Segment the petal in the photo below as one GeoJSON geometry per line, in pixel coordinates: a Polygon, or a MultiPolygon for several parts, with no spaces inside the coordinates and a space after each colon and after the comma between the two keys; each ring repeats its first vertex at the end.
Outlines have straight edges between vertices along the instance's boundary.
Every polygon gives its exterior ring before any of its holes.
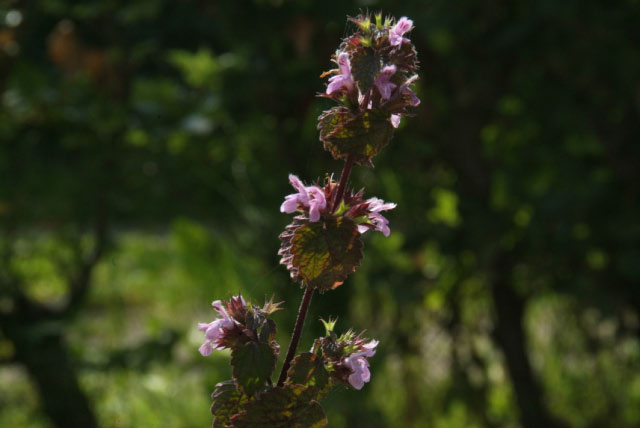
{"type": "Polygon", "coordinates": [[[326,94],[331,94],[334,92],[338,91],[344,86],[343,82],[344,80],[343,76],[334,76],[329,79],[329,84],[326,91],[326,94]]]}
{"type": "Polygon", "coordinates": [[[358,374],[354,373],[355,374],[351,374],[348,378],[348,380],[352,387],[353,387],[357,390],[361,390],[364,385],[364,382],[358,374]]]}
{"type": "Polygon", "coordinates": [[[285,197],[285,201],[281,204],[280,211],[280,212],[287,213],[292,213],[296,211],[297,209],[299,195],[297,194],[290,194],[285,197]]]}
{"type": "Polygon", "coordinates": [[[220,322],[223,321],[219,319],[212,323],[206,331],[205,334],[206,339],[211,340],[217,340],[220,336],[222,334],[220,322]]]}
{"type": "Polygon", "coordinates": [[[380,342],[376,340],[372,340],[368,343],[363,345],[364,348],[368,350],[375,350],[377,347],[379,343],[380,342]]]}
{"type": "MultiPolygon", "coordinates": [[[[368,211],[375,213],[382,211],[393,209],[398,205],[394,203],[386,203],[382,200],[374,197],[367,200],[368,206],[368,211]]],[[[380,215],[383,220],[385,218],[380,215]]]]}
{"type": "Polygon", "coordinates": [[[360,234],[364,234],[366,232],[370,229],[369,227],[363,224],[359,224],[361,225],[357,225],[358,231],[360,234]]]}
{"type": "Polygon", "coordinates": [[[390,116],[392,117],[390,118],[392,126],[395,128],[398,128],[401,119],[401,115],[395,114],[390,116]]]}
{"type": "Polygon", "coordinates": [[[318,204],[319,209],[322,210],[326,208],[326,201],[325,194],[323,190],[316,186],[311,186],[306,189],[308,193],[312,199],[312,203],[318,204]]]}
{"type": "Polygon", "coordinates": [[[212,348],[211,341],[207,340],[199,349],[199,351],[203,356],[207,356],[211,354],[213,349],[212,348]]]}
{"type": "Polygon", "coordinates": [[[350,63],[349,59],[349,55],[345,52],[343,52],[339,54],[337,61],[338,64],[341,72],[343,76],[347,76],[350,77],[351,73],[350,63]]]}
{"type": "MultiPolygon", "coordinates": [[[[229,318],[225,318],[227,319],[221,319],[220,326],[220,328],[227,329],[225,330],[230,330],[234,328],[236,324],[236,323],[233,319],[229,318]]],[[[225,332],[220,332],[223,333],[225,332]]]]}
{"type": "Polygon", "coordinates": [[[404,35],[407,32],[413,29],[413,21],[409,19],[406,17],[401,17],[391,31],[400,36],[404,35]]]}
{"type": "Polygon", "coordinates": [[[292,174],[289,174],[289,180],[291,184],[299,193],[300,198],[298,199],[301,203],[306,204],[308,200],[308,197],[306,189],[304,185],[298,177],[292,174]]]}
{"type": "Polygon", "coordinates": [[[396,72],[396,66],[394,65],[388,65],[390,66],[386,66],[380,71],[379,76],[380,77],[386,81],[389,81],[390,77],[396,72]]]}
{"type": "Polygon", "coordinates": [[[392,31],[390,31],[389,34],[390,45],[393,46],[400,46],[403,40],[403,37],[399,35],[392,31]]]}
{"type": "Polygon", "coordinates": [[[203,332],[207,330],[209,328],[210,324],[211,323],[198,323],[198,330],[203,331],[203,332]]]}
{"type": "Polygon", "coordinates": [[[319,208],[317,204],[312,204],[309,213],[309,219],[311,222],[315,222],[319,221],[320,217],[320,213],[319,208]]]}
{"type": "Polygon", "coordinates": [[[365,351],[363,351],[363,355],[367,357],[371,357],[375,355],[377,346],[378,346],[379,342],[380,341],[373,340],[368,343],[363,345],[363,348],[365,348],[365,351]]]}
{"type": "Polygon", "coordinates": [[[411,89],[407,88],[406,87],[405,92],[409,95],[410,99],[410,102],[409,100],[410,105],[414,107],[418,106],[421,102],[421,101],[417,96],[411,89]]]}
{"type": "Polygon", "coordinates": [[[357,390],[361,390],[363,387],[365,382],[361,377],[359,374],[353,373],[355,374],[350,375],[348,379],[349,383],[357,390]]]}
{"type": "Polygon", "coordinates": [[[225,319],[228,319],[229,317],[224,306],[219,299],[216,301],[212,302],[212,305],[217,312],[225,319]]]}

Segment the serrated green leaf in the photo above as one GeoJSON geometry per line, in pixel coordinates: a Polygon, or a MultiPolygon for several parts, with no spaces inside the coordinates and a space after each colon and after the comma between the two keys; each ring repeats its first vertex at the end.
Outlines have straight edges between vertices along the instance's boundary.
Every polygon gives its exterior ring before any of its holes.
{"type": "Polygon", "coordinates": [[[325,368],[323,358],[315,354],[307,352],[299,355],[292,361],[291,366],[288,372],[287,384],[298,384],[306,386],[311,391],[317,391],[316,399],[324,398],[330,387],[330,376],[325,368]]]}
{"type": "Polygon", "coordinates": [[[257,330],[264,321],[266,317],[260,313],[253,308],[251,308],[246,312],[245,319],[245,324],[248,329],[253,330],[257,330]]]}
{"type": "Polygon", "coordinates": [[[283,242],[280,252],[282,256],[281,263],[286,264],[291,273],[292,278],[297,281],[303,281],[306,286],[317,288],[321,293],[327,290],[337,288],[359,265],[362,258],[362,244],[357,227],[353,221],[345,217],[323,218],[317,222],[312,222],[304,218],[297,218],[288,230],[280,236],[283,242]]]}
{"type": "Polygon", "coordinates": [[[218,383],[212,395],[213,401],[211,408],[211,412],[214,416],[213,428],[223,428],[229,424],[232,416],[240,412],[242,406],[248,401],[248,397],[238,388],[233,380],[218,383]]]}
{"type": "Polygon", "coordinates": [[[320,428],[326,426],[327,420],[323,410],[317,401],[311,400],[308,389],[301,385],[286,385],[282,387],[274,388],[260,395],[258,399],[247,404],[242,412],[232,418],[231,428],[320,428]]]}
{"type": "Polygon", "coordinates": [[[270,377],[275,367],[276,358],[276,354],[269,344],[263,343],[250,342],[233,350],[232,353],[231,363],[233,367],[233,377],[248,396],[252,396],[262,388],[270,377]]]}
{"type": "Polygon", "coordinates": [[[318,128],[320,132],[320,139],[324,144],[324,148],[332,153],[334,158],[346,160],[349,155],[353,156],[354,161],[359,165],[372,166],[371,159],[379,153],[381,149],[387,145],[392,137],[394,129],[389,120],[390,114],[376,111],[367,111],[361,114],[355,114],[345,107],[335,107],[322,114],[319,118],[318,128]]]}
{"type": "Polygon", "coordinates": [[[352,73],[359,88],[362,93],[369,91],[382,67],[381,59],[375,55],[373,49],[366,48],[364,49],[359,49],[353,53],[353,56],[351,62],[352,73]]]}
{"type": "Polygon", "coordinates": [[[276,329],[276,325],[274,321],[270,319],[266,319],[262,326],[262,327],[259,333],[259,338],[261,342],[269,343],[275,339],[276,329]]]}

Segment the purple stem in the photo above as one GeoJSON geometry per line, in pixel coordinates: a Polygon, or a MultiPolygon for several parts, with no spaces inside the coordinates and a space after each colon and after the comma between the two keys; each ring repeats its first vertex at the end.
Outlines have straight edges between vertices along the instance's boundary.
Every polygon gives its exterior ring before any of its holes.
{"type": "Polygon", "coordinates": [[[307,286],[300,306],[295,326],[284,363],[277,384],[279,386],[283,386],[287,376],[287,373],[290,367],[291,362],[294,356],[301,336],[302,330],[309,306],[314,290],[314,288],[307,286]]]}
{"type": "Polygon", "coordinates": [[[333,213],[337,210],[344,195],[345,190],[347,186],[348,179],[354,162],[353,155],[348,155],[347,159],[341,175],[339,186],[334,200],[332,204],[331,212],[333,213]]]}

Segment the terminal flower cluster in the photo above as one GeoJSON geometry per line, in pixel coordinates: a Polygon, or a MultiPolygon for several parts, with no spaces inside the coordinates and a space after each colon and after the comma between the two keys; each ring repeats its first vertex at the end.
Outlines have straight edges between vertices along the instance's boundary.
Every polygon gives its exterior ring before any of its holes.
{"type": "Polygon", "coordinates": [[[413,29],[413,21],[403,16],[395,24],[391,18],[383,20],[379,13],[375,18],[375,24],[371,20],[371,16],[366,15],[351,19],[360,31],[346,39],[336,52],[334,60],[338,67],[323,74],[323,76],[330,75],[325,95],[355,110],[378,110],[388,113],[389,121],[394,128],[398,127],[402,116],[409,114],[407,107],[417,107],[421,101],[410,87],[418,80],[415,73],[418,65],[414,49],[410,41],[405,35],[413,29]]]}

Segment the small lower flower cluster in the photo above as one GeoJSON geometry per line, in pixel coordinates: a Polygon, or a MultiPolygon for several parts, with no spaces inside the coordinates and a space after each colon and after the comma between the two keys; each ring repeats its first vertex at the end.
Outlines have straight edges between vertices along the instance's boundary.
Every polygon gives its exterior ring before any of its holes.
{"type": "MultiPolygon", "coordinates": [[[[327,333],[326,337],[315,340],[312,352],[321,352],[325,362],[325,366],[331,374],[333,379],[339,383],[349,385],[357,390],[362,389],[365,383],[369,383],[371,376],[368,359],[374,356],[379,342],[375,340],[368,341],[350,331],[338,337],[333,331],[335,321],[324,322],[327,333]]],[[[198,350],[204,356],[209,356],[213,350],[223,350],[244,341],[239,338],[248,332],[244,321],[248,308],[245,300],[242,296],[238,295],[225,302],[219,300],[212,302],[212,306],[217,313],[219,317],[208,323],[199,323],[197,328],[205,334],[205,341],[198,350]]]]}

